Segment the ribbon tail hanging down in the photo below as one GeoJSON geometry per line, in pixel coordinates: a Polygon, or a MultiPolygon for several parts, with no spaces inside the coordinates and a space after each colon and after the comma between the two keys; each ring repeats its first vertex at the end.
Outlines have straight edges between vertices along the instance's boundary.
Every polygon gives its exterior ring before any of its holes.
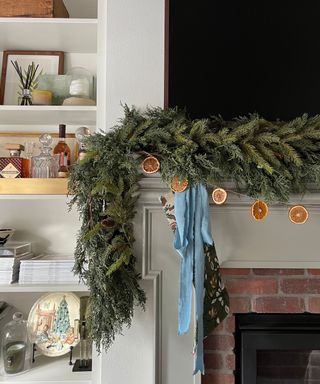
{"type": "Polygon", "coordinates": [[[210,229],[208,207],[208,197],[206,188],[202,185],[190,188],[184,192],[175,194],[175,209],[177,224],[177,230],[174,245],[181,257],[180,284],[179,313],[179,334],[186,333],[189,329],[191,320],[192,298],[192,283],[194,274],[194,279],[196,302],[197,336],[197,352],[195,369],[194,373],[200,372],[204,373],[203,352],[203,321],[204,287],[204,242],[211,244],[213,243],[210,229]]]}
{"type": "Polygon", "coordinates": [[[194,374],[200,372],[204,375],[204,364],[203,341],[204,337],[203,320],[204,299],[205,295],[204,282],[205,262],[204,243],[212,245],[213,241],[211,234],[211,230],[209,214],[209,206],[207,190],[203,185],[197,185],[197,205],[195,213],[194,238],[195,240],[195,252],[194,256],[195,272],[194,285],[195,283],[196,307],[197,333],[196,338],[197,342],[196,349],[196,357],[194,374]]]}
{"type": "Polygon", "coordinates": [[[178,331],[179,335],[188,332],[190,326],[192,306],[192,291],[193,269],[193,247],[192,238],[190,242],[190,228],[192,228],[192,217],[193,213],[192,208],[192,192],[189,188],[186,192],[175,194],[175,204],[177,227],[174,244],[175,249],[177,250],[181,257],[180,278],[179,316],[179,320],[178,331]]]}

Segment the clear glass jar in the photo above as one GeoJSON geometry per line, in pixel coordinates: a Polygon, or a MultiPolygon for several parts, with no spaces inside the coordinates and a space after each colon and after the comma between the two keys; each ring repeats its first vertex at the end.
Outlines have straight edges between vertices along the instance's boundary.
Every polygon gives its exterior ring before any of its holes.
{"type": "Polygon", "coordinates": [[[58,174],[58,159],[50,154],[52,147],[50,146],[52,143],[52,139],[51,135],[45,133],[40,136],[39,140],[42,146],[41,152],[38,156],[33,156],[31,162],[31,178],[56,178],[58,174]]]}
{"type": "Polygon", "coordinates": [[[13,316],[13,320],[6,324],[2,332],[1,345],[1,370],[3,375],[7,376],[20,374],[27,371],[31,368],[32,356],[32,345],[28,337],[27,326],[27,321],[23,320],[23,316],[20,312],[16,312],[13,316]]]}

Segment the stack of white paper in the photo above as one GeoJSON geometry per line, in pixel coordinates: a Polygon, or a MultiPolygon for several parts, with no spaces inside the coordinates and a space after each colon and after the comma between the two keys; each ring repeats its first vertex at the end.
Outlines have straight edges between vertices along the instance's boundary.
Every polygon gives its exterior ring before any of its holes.
{"type": "Polygon", "coordinates": [[[74,260],[72,256],[50,255],[39,255],[32,259],[28,260],[21,260],[19,283],[22,284],[40,284],[73,283],[78,283],[79,278],[73,274],[72,269],[74,264],[74,260]]]}
{"type": "Polygon", "coordinates": [[[18,282],[19,278],[19,274],[20,266],[22,260],[30,259],[33,257],[33,253],[31,251],[31,243],[13,242],[9,242],[0,248],[0,285],[9,284],[18,282]]]}

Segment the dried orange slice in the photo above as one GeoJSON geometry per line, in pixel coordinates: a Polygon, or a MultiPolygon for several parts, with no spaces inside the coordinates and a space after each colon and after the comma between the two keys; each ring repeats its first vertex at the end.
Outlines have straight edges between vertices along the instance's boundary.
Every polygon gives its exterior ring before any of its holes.
{"type": "Polygon", "coordinates": [[[254,219],[259,221],[265,219],[268,214],[268,206],[264,201],[258,200],[254,202],[251,207],[251,215],[252,215],[254,219]]]}
{"type": "Polygon", "coordinates": [[[182,192],[186,190],[188,186],[188,181],[187,179],[183,180],[181,180],[177,177],[175,177],[172,179],[171,186],[171,190],[174,192],[182,192]]]}
{"type": "Polygon", "coordinates": [[[158,159],[156,157],[152,156],[148,156],[147,159],[146,157],[142,163],[142,168],[144,172],[148,174],[152,174],[158,172],[160,168],[160,163],[158,159]]]}
{"type": "Polygon", "coordinates": [[[303,206],[301,205],[297,205],[290,208],[288,214],[290,221],[295,224],[303,224],[308,220],[309,214],[308,210],[303,206]]]}
{"type": "Polygon", "coordinates": [[[218,205],[220,205],[224,204],[227,199],[228,195],[228,193],[222,188],[217,188],[213,190],[212,195],[213,202],[218,205]]]}

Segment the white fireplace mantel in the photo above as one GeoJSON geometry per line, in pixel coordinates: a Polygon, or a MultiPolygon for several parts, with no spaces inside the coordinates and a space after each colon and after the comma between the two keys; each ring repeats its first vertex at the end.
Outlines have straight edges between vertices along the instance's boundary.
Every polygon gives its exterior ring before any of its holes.
{"type": "MultiPolygon", "coordinates": [[[[194,329],[191,327],[190,333],[182,337],[177,337],[177,319],[179,272],[179,258],[172,246],[173,236],[165,217],[159,199],[160,195],[169,191],[168,187],[157,177],[144,177],[140,184],[140,197],[137,207],[137,215],[135,221],[136,247],[135,251],[138,261],[138,268],[142,276],[142,285],[148,296],[146,312],[136,311],[132,328],[117,338],[109,353],[100,357],[101,384],[114,384],[123,383],[129,380],[131,384],[191,384],[200,383],[200,377],[192,377],[193,359],[192,351],[194,329]]],[[[320,194],[315,191],[304,196],[292,196],[292,203],[313,204],[308,222],[303,225],[294,225],[288,219],[287,211],[288,207],[280,205],[270,205],[268,217],[262,222],[257,222],[251,217],[250,208],[253,200],[245,196],[239,197],[230,193],[227,203],[222,206],[210,205],[213,235],[222,266],[236,268],[320,268],[317,242],[320,219],[320,194]]],[[[225,183],[224,188],[232,189],[232,185],[225,183]]]]}

